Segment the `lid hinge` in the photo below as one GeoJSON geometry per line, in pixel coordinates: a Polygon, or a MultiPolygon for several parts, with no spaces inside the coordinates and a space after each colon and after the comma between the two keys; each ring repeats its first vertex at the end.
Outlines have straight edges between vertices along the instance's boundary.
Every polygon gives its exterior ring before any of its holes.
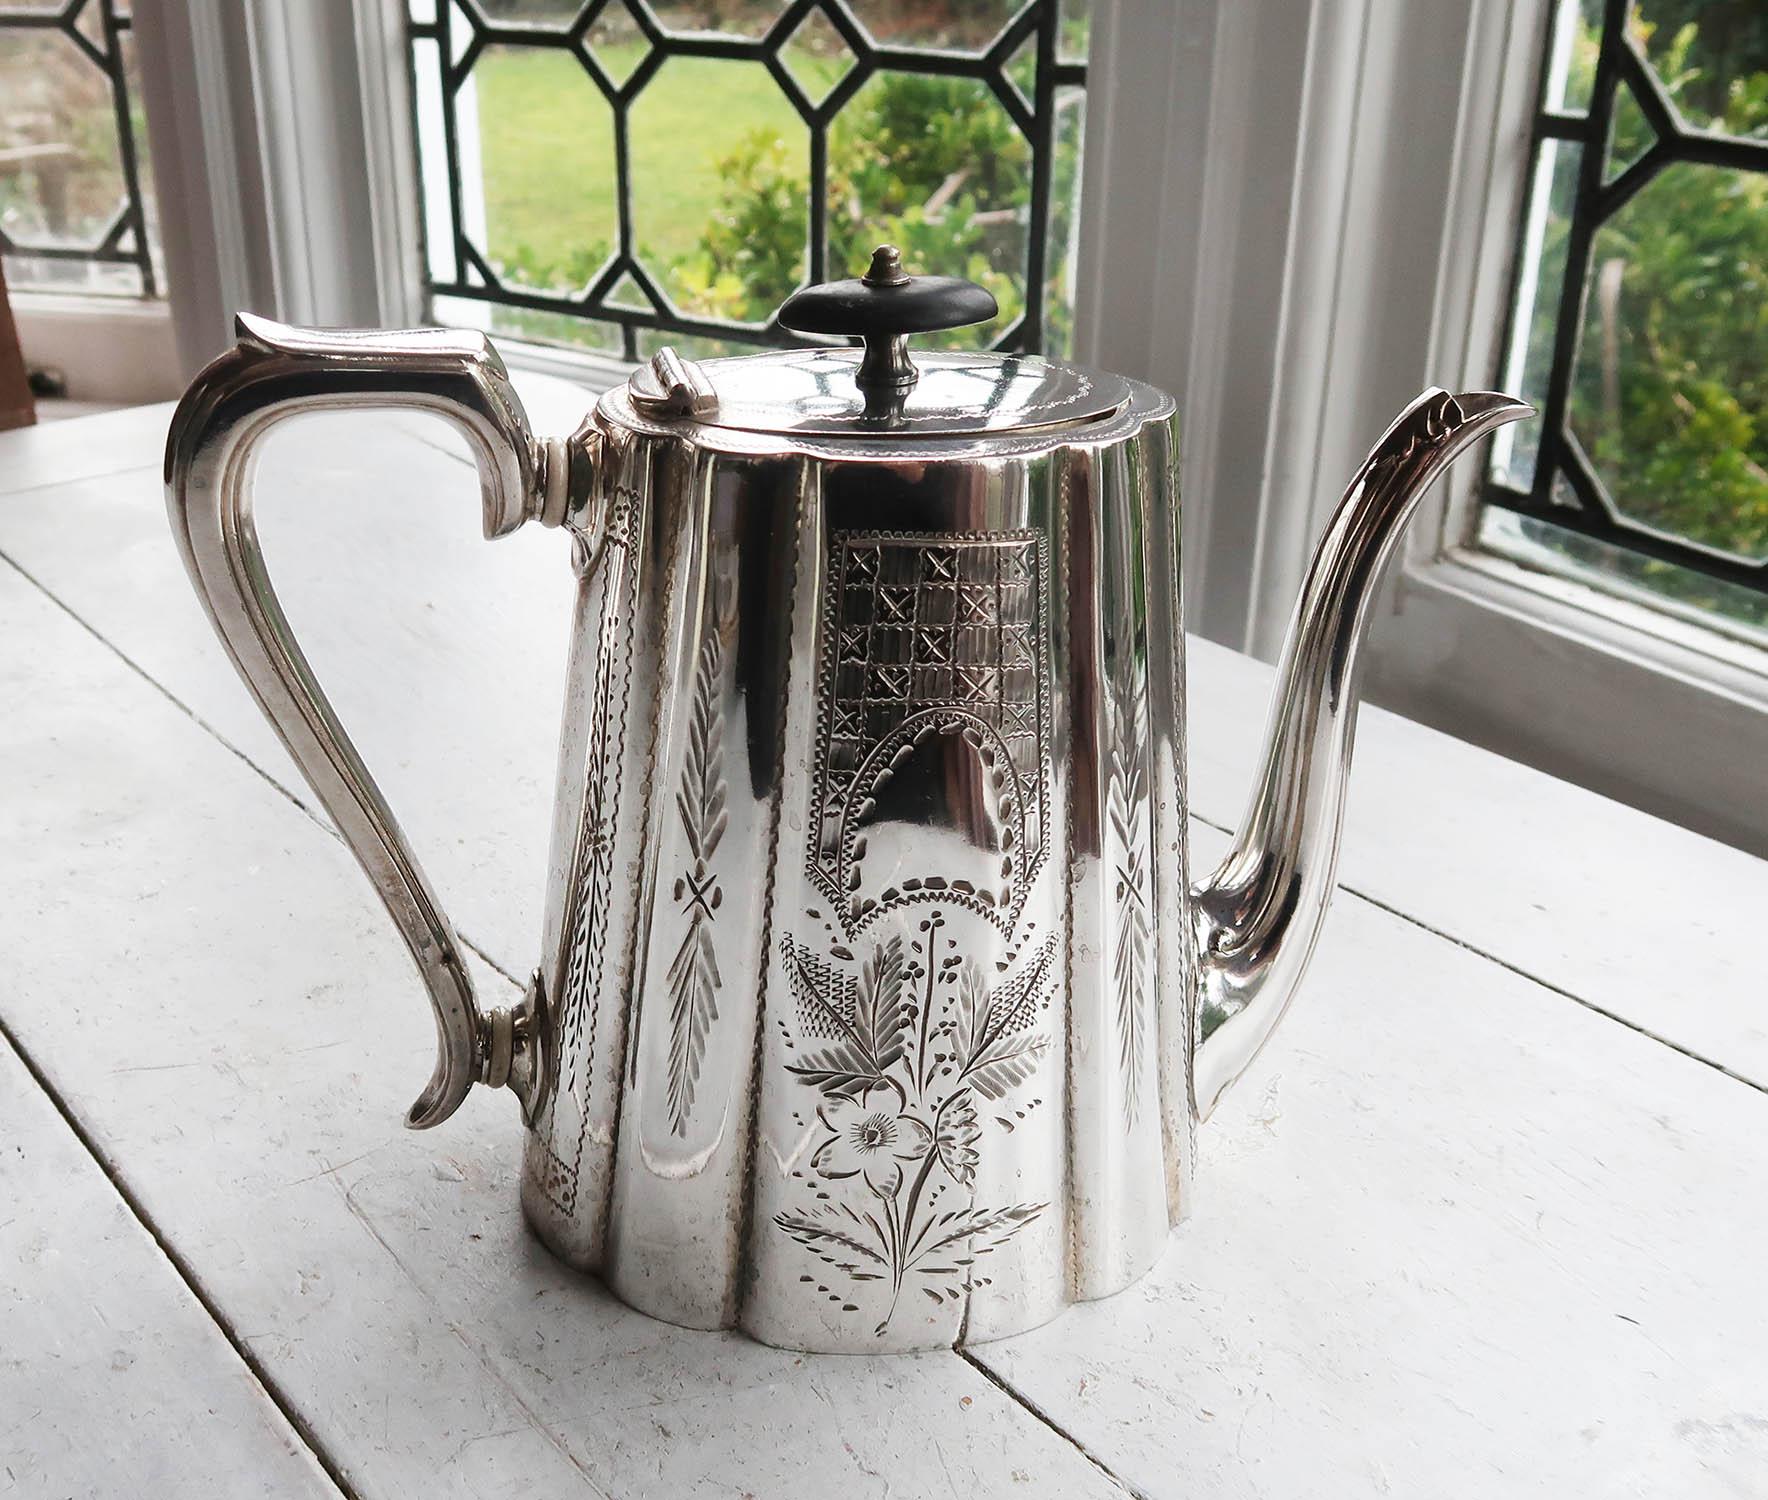
{"type": "Polygon", "coordinates": [[[627,386],[632,406],[644,415],[661,420],[686,419],[707,420],[717,415],[718,403],[716,394],[702,367],[696,362],[682,358],[672,347],[664,346],[648,364],[635,371],[627,386]]]}

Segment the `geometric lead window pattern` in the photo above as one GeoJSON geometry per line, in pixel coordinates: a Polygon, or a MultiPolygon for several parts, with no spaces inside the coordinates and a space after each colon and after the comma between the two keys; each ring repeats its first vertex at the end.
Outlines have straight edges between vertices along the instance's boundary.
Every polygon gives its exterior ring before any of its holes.
{"type": "Polygon", "coordinates": [[[635,362],[669,342],[692,354],[802,342],[774,322],[771,312],[796,286],[859,274],[873,234],[901,239],[910,271],[968,275],[995,290],[1004,315],[982,335],[995,349],[1061,352],[1067,340],[1085,78],[1085,0],[409,0],[408,38],[423,194],[428,292],[439,319],[598,349],[635,362]],[[918,165],[937,161],[935,181],[908,181],[918,165]]]}
{"type": "Polygon", "coordinates": [[[142,154],[144,129],[131,98],[134,70],[133,18],[123,0],[71,0],[52,7],[39,2],[29,6],[0,6],[0,247],[14,286],[73,292],[105,292],[152,297],[158,294],[151,200],[142,154]]]}
{"type": "Polygon", "coordinates": [[[1496,441],[1484,499],[1540,528],[1554,549],[1663,594],[1748,620],[1762,619],[1759,593],[1768,589],[1768,8],[1754,0],[1561,0],[1551,16],[1501,381],[1534,402],[1542,414],[1496,441]]]}

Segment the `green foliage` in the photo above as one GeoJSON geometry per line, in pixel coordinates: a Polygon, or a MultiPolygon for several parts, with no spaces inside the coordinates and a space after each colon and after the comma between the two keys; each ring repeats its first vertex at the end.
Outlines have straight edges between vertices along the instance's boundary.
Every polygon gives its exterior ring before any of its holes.
{"type": "MultiPolygon", "coordinates": [[[[874,80],[838,115],[829,137],[827,233],[832,274],[858,274],[876,243],[895,242],[909,265],[970,278],[990,288],[1001,305],[1001,319],[988,328],[955,333],[954,343],[987,343],[1024,310],[1023,272],[1031,170],[1029,146],[992,94],[974,80],[887,72],[874,80]]],[[[691,312],[762,322],[803,277],[809,185],[806,170],[770,132],[753,131],[717,168],[725,186],[716,216],[691,254],[675,262],[674,285],[701,288],[690,300],[691,312]]],[[[1078,168],[1078,143],[1067,141],[1068,162],[1057,167],[1059,189],[1072,183],[1078,168]]]]}
{"type": "Polygon", "coordinates": [[[770,130],[749,131],[736,151],[719,163],[718,172],[728,185],[696,251],[675,262],[677,292],[687,291],[693,311],[730,319],[755,320],[771,312],[803,280],[808,229],[808,187],[786,143],[770,130]]]}
{"type": "MultiPolygon", "coordinates": [[[[1768,177],[1682,163],[1664,168],[1597,231],[1568,400],[1568,420],[1618,510],[1630,518],[1696,542],[1748,556],[1768,556],[1768,177]]],[[[1629,38],[1649,60],[1676,107],[1692,125],[1743,135],[1768,131],[1768,15],[1755,0],[1642,0],[1629,22],[1629,38]]],[[[1758,627],[1768,624],[1768,600],[1681,566],[1628,554],[1557,528],[1536,538],[1584,566],[1758,627]]],[[[1524,388],[1538,400],[1552,360],[1577,159],[1574,147],[1557,163],[1551,212],[1540,251],[1541,298],[1529,322],[1524,388]]],[[[1649,124],[1624,93],[1619,94],[1603,175],[1611,181],[1653,144],[1649,124]]],[[[1588,99],[1595,67],[1598,34],[1581,23],[1572,48],[1567,98],[1588,99]]],[[[1518,438],[1526,476],[1530,438],[1518,438]]]]}
{"type": "Polygon", "coordinates": [[[558,295],[579,295],[606,262],[612,250],[606,239],[562,245],[538,246],[528,239],[501,242],[496,264],[499,274],[523,287],[558,295]]]}
{"type": "Polygon", "coordinates": [[[1632,30],[1644,53],[1672,91],[1686,118],[1742,136],[1768,131],[1768,8],[1759,0],[1639,0],[1632,30]]]}
{"type": "MultiPolygon", "coordinates": [[[[773,80],[758,66],[676,58],[647,85],[632,111],[634,226],[639,257],[676,306],[692,316],[759,324],[805,279],[808,232],[808,160],[805,134],[773,80]]],[[[1030,148],[990,89],[976,80],[887,72],[870,79],[830,125],[826,221],[831,275],[857,274],[878,242],[898,243],[911,267],[973,278],[995,293],[1002,317],[984,328],[956,331],[948,342],[972,346],[992,341],[1023,312],[1031,171],[1030,148]]],[[[615,230],[609,113],[572,58],[560,52],[506,47],[489,49],[477,65],[489,260],[516,286],[562,294],[579,293],[605,262],[615,230]]],[[[1053,166],[1051,248],[1044,346],[1066,348],[1069,320],[1062,262],[1079,165],[1079,131],[1060,127],[1053,166]]],[[[978,8],[954,7],[950,0],[885,0],[868,16],[905,46],[920,45],[953,26],[995,35],[999,28],[978,8]]],[[[829,49],[794,62],[815,83],[830,86],[846,69],[845,53],[829,49]]],[[[603,46],[610,66],[634,66],[645,46],[603,46]]],[[[502,0],[507,15],[533,14],[550,0],[502,0]]],[[[1062,120],[1078,122],[1079,90],[1058,102],[1062,120]]],[[[1069,17],[1064,36],[1084,48],[1084,17],[1069,17]]],[[[1000,0],[1001,25],[1020,0],[1000,0]]]]}
{"type": "MultiPolygon", "coordinates": [[[[1768,556],[1768,176],[1680,163],[1662,170],[1597,233],[1592,253],[1591,286],[1569,404],[1569,419],[1618,507],[1627,515],[1702,543],[1753,556],[1768,556]]],[[[1701,80],[1697,27],[1691,22],[1651,49],[1672,98],[1691,113],[1687,91],[1701,80]]],[[[1768,98],[1767,53],[1760,72],[1708,93],[1725,101],[1728,128],[1749,125],[1757,97],[1768,98]]],[[[1644,118],[1631,112],[1617,115],[1611,160],[1631,161],[1650,144],[1644,118]]]]}

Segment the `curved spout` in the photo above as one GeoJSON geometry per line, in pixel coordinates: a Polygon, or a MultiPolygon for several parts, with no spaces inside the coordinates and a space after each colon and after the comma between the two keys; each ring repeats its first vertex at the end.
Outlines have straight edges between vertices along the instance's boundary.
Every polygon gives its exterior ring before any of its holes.
{"type": "Polygon", "coordinates": [[[1315,947],[1333,885],[1358,700],[1359,653],[1375,588],[1421,496],[1460,452],[1501,425],[1532,414],[1531,406],[1498,393],[1478,392],[1454,396],[1435,388],[1418,397],[1392,424],[1353,477],[1316,551],[1286,638],[1263,749],[1263,764],[1239,832],[1219,867],[1193,891],[1198,959],[1198,1043],[1194,1071],[1194,1095],[1199,1116],[1206,1119],[1223,1092],[1247,1067],[1289,1004],[1315,947]]]}

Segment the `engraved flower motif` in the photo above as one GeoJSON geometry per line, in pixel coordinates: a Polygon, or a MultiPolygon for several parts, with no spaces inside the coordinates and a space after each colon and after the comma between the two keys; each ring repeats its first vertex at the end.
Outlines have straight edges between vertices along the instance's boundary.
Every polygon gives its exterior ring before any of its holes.
{"type": "Polygon", "coordinates": [[[935,1122],[935,1146],[941,1163],[957,1184],[968,1187],[972,1182],[979,1157],[977,1147],[981,1130],[969,1092],[966,1088],[953,1094],[942,1105],[935,1122]]]}
{"type": "Polygon", "coordinates": [[[933,1134],[924,1123],[910,1115],[867,1106],[861,1100],[840,1096],[829,1097],[818,1111],[818,1119],[830,1133],[812,1157],[812,1168],[824,1178],[843,1179],[864,1173],[868,1183],[880,1191],[894,1192],[902,1180],[901,1163],[922,1160],[933,1146],[933,1134]]]}

